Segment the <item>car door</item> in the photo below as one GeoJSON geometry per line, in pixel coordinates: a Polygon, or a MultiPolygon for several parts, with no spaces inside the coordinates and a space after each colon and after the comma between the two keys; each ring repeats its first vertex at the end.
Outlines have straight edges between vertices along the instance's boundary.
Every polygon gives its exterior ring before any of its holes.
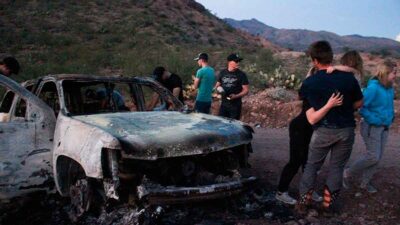
{"type": "Polygon", "coordinates": [[[0,75],[0,85],[14,93],[14,96],[11,107],[8,113],[8,121],[4,122],[0,122],[0,200],[7,199],[38,190],[47,190],[52,188],[53,183],[51,162],[52,158],[53,134],[56,121],[51,108],[29,91],[14,81],[4,76],[0,75]]]}

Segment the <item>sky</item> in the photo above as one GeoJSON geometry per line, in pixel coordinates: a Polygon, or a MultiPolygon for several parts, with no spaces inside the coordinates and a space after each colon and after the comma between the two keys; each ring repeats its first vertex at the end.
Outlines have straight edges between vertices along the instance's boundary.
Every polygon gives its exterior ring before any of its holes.
{"type": "Polygon", "coordinates": [[[328,31],[343,35],[358,34],[364,36],[384,37],[400,41],[400,0],[195,0],[202,4],[214,14],[221,18],[232,18],[237,20],[250,19],[254,18],[266,24],[277,28],[296,29],[306,29],[316,31],[328,31]]]}

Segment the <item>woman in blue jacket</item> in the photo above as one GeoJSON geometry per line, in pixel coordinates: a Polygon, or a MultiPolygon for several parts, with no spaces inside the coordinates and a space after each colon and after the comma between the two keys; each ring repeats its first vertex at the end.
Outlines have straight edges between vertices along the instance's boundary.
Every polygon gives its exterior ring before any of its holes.
{"type": "Polygon", "coordinates": [[[369,81],[367,87],[363,90],[364,100],[364,104],[360,111],[362,118],[360,132],[364,140],[366,147],[366,151],[365,155],[356,161],[349,168],[344,171],[344,180],[343,184],[345,188],[349,188],[349,177],[357,173],[362,172],[361,188],[366,190],[370,193],[374,193],[378,190],[369,182],[375,173],[379,162],[381,160],[387,140],[390,125],[392,124],[394,117],[394,91],[392,86],[396,73],[396,65],[389,61],[387,61],[378,67],[378,72],[376,76],[369,81]]]}

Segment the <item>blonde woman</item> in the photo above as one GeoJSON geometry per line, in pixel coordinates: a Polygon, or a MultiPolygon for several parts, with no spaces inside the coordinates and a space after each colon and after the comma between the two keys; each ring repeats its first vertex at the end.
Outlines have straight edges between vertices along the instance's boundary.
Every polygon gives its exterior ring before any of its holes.
{"type": "Polygon", "coordinates": [[[370,193],[374,193],[378,190],[370,183],[371,179],[375,173],[380,160],[381,160],[386,143],[389,131],[389,127],[392,123],[394,118],[394,106],[393,102],[394,98],[394,90],[392,87],[396,72],[396,66],[393,62],[387,61],[378,67],[378,74],[370,80],[363,93],[364,97],[364,104],[360,111],[362,118],[360,127],[362,136],[365,143],[366,149],[364,156],[359,159],[347,169],[345,170],[343,175],[344,177],[343,184],[345,188],[349,188],[349,177],[359,172],[362,172],[361,188],[366,190],[370,193]]]}

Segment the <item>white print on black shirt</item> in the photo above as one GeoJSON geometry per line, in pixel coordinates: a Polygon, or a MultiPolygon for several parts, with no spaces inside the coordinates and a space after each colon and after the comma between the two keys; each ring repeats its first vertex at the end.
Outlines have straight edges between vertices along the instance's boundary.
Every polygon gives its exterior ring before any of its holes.
{"type": "Polygon", "coordinates": [[[227,88],[230,88],[235,86],[235,84],[237,81],[238,80],[237,77],[231,76],[233,77],[222,77],[223,86],[227,88]]]}

